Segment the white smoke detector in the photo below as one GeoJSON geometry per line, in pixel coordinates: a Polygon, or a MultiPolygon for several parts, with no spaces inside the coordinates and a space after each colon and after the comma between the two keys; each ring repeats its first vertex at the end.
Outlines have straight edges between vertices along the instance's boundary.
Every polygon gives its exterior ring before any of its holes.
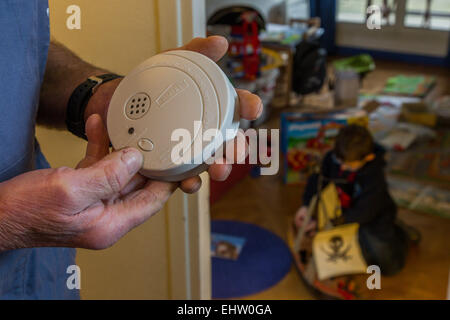
{"type": "Polygon", "coordinates": [[[203,134],[209,129],[215,129],[222,134],[223,139],[233,139],[239,126],[239,100],[236,92],[226,76],[214,61],[203,55],[192,51],[174,50],[153,56],[131,71],[121,82],[114,93],[110,103],[107,118],[107,128],[111,143],[116,150],[126,147],[133,147],[141,151],[145,160],[140,173],[149,178],[166,181],[179,181],[198,174],[207,168],[205,155],[213,155],[222,144],[219,135],[204,139],[203,134]],[[189,141],[184,141],[184,149],[174,154],[173,150],[178,150],[182,141],[180,137],[174,141],[173,132],[188,132],[189,141]],[[190,162],[180,160],[189,153],[190,162]]]}

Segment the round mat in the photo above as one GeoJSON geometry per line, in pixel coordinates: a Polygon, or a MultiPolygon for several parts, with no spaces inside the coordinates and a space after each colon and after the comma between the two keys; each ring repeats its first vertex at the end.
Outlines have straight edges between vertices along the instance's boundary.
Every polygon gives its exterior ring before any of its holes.
{"type": "Polygon", "coordinates": [[[211,224],[211,232],[237,237],[245,238],[245,242],[239,255],[237,260],[231,260],[215,257],[212,258],[212,298],[236,298],[257,293],[269,288],[279,282],[289,271],[291,266],[292,260],[291,252],[285,243],[281,238],[269,231],[256,225],[234,221],[214,220],[211,224]]]}

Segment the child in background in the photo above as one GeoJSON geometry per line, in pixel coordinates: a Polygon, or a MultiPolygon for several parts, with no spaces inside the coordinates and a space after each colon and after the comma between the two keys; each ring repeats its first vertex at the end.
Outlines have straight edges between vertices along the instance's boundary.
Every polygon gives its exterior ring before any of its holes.
{"type": "MultiPolygon", "coordinates": [[[[342,209],[341,219],[343,223],[359,223],[359,241],[363,255],[368,265],[378,265],[385,276],[395,274],[403,268],[408,248],[408,237],[406,233],[396,222],[397,208],[389,193],[384,173],[385,160],[384,156],[385,152],[382,147],[375,144],[370,133],[366,128],[356,125],[349,125],[341,129],[336,138],[334,149],[326,154],[322,163],[321,172],[324,188],[329,181],[333,181],[337,187],[342,209]]],[[[296,213],[295,222],[296,226],[300,227],[307,213],[311,199],[317,193],[319,176],[317,173],[309,177],[303,197],[303,205],[296,213]]],[[[305,230],[309,231],[316,228],[316,223],[313,219],[305,230]]]]}

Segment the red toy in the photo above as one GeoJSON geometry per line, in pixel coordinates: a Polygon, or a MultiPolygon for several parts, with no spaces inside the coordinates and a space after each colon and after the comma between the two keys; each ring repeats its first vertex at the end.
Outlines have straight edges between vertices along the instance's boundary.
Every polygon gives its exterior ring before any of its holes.
{"type": "Polygon", "coordinates": [[[244,74],[244,79],[253,80],[258,76],[260,67],[260,60],[261,44],[259,39],[257,22],[255,20],[257,12],[249,11],[241,15],[242,24],[232,26],[231,35],[233,39],[230,44],[229,51],[230,56],[235,57],[242,57],[242,61],[244,74]]]}

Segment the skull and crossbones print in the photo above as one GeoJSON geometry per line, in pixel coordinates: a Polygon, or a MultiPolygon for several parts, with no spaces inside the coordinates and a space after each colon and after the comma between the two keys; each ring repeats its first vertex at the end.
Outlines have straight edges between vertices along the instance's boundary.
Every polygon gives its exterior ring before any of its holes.
{"type": "Polygon", "coordinates": [[[328,261],[337,262],[340,258],[344,261],[346,261],[352,257],[348,254],[348,253],[352,245],[348,244],[344,250],[344,241],[342,237],[338,235],[333,235],[329,240],[328,245],[328,249],[330,250],[326,250],[322,245],[321,249],[328,257],[328,261]]]}

